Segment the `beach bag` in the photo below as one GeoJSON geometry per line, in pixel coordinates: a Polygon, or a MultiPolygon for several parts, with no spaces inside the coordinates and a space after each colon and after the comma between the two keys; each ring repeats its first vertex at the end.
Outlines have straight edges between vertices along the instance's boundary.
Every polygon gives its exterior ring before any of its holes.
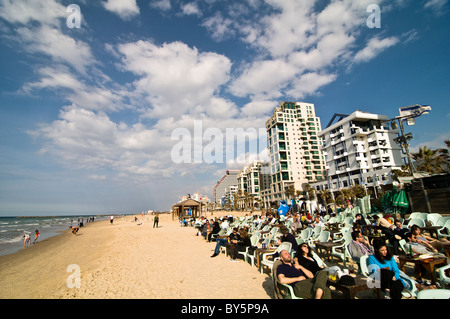
{"type": "Polygon", "coordinates": [[[348,275],[345,275],[341,276],[338,282],[338,284],[348,286],[352,286],[356,284],[355,280],[352,276],[348,275]]]}

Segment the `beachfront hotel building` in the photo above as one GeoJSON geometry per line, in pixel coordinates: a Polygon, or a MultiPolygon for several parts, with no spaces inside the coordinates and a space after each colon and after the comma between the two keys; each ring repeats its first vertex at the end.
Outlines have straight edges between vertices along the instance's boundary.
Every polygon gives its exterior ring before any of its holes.
{"type": "Polygon", "coordinates": [[[301,102],[281,102],[279,106],[275,108],[272,115],[266,122],[266,127],[270,160],[270,187],[265,189],[261,193],[261,197],[265,208],[267,208],[283,199],[289,200],[293,198],[287,198],[286,191],[290,186],[294,187],[295,191],[304,191],[304,186],[312,182],[325,180],[326,176],[325,156],[322,152],[321,146],[322,142],[318,135],[321,130],[320,117],[316,117],[314,104],[301,102]]]}
{"type": "Polygon", "coordinates": [[[236,186],[237,188],[237,177],[240,171],[241,170],[227,170],[225,175],[221,178],[214,187],[213,189],[213,193],[214,203],[217,207],[222,207],[223,199],[227,196],[229,197],[230,190],[231,190],[230,186],[236,186]]]}
{"type": "Polygon", "coordinates": [[[358,110],[349,115],[341,114],[335,114],[324,130],[318,133],[318,137],[322,139],[321,149],[325,155],[326,161],[327,176],[325,180],[310,184],[317,190],[328,189],[333,193],[342,188],[347,188],[356,184],[360,184],[373,191],[375,196],[386,185],[392,184],[393,180],[391,174],[392,169],[398,169],[405,163],[400,146],[393,141],[399,130],[390,128],[387,123],[388,117],[384,115],[373,114],[358,110]]]}
{"type": "Polygon", "coordinates": [[[236,197],[238,209],[243,209],[252,208],[259,209],[261,206],[261,192],[263,189],[270,188],[270,183],[271,177],[269,171],[269,163],[261,160],[257,160],[243,168],[239,173],[237,179],[237,195],[236,197]]]}

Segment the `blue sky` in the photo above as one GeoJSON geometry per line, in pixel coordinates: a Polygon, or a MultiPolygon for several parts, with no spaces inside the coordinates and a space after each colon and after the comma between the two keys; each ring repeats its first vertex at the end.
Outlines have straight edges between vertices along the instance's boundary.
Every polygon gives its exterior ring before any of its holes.
{"type": "MultiPolygon", "coordinates": [[[[349,1],[296,0],[244,0],[240,1],[188,0],[18,1],[0,0],[0,216],[17,215],[119,213],[132,213],[150,209],[167,210],[185,194],[197,192],[212,196],[212,188],[228,168],[239,168],[244,165],[239,161],[227,163],[175,163],[171,152],[178,141],[171,138],[173,132],[181,128],[194,134],[194,120],[201,121],[203,130],[210,128],[225,134],[227,128],[263,128],[266,120],[281,101],[301,101],[313,103],[324,128],[334,113],[351,113],[357,109],[396,117],[399,107],[417,104],[429,104],[433,110],[405,130],[413,133],[412,150],[424,145],[432,148],[443,147],[443,139],[450,138],[449,119],[450,66],[448,57],[450,32],[448,0],[349,1]],[[366,9],[374,3],[380,8],[380,28],[369,28],[367,21],[373,12],[366,9]],[[70,4],[78,4],[81,18],[79,28],[70,26],[65,22],[76,22],[76,11],[66,10],[70,4]]],[[[264,158],[264,151],[247,158],[264,158]]]]}

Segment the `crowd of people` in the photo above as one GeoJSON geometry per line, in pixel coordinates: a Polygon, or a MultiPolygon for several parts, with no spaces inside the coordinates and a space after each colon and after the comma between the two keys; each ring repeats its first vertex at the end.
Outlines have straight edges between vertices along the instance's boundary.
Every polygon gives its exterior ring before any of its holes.
{"type": "MultiPolygon", "coordinates": [[[[212,259],[220,254],[221,247],[225,248],[229,261],[236,262],[242,258],[239,253],[248,250],[252,254],[257,247],[250,242],[251,232],[255,229],[263,229],[266,225],[278,227],[277,239],[273,242],[279,245],[284,242],[291,242],[291,251],[280,251],[276,255],[281,261],[277,274],[280,283],[292,285],[296,295],[303,298],[331,298],[330,290],[326,284],[328,276],[327,270],[320,266],[312,256],[312,249],[306,242],[299,244],[297,237],[305,228],[326,227],[324,217],[330,212],[321,210],[314,212],[313,216],[307,211],[295,213],[289,211],[283,216],[268,213],[254,214],[250,213],[245,216],[244,223],[236,223],[237,227],[230,228],[235,218],[231,215],[209,219],[202,217],[196,220],[179,220],[182,226],[193,225],[196,230],[196,236],[202,236],[206,242],[216,242],[212,259]]],[[[376,215],[370,220],[360,214],[355,214],[351,231],[352,242],[347,247],[352,260],[359,265],[360,259],[364,255],[368,256],[367,265],[373,272],[377,271],[380,279],[382,290],[389,299],[401,299],[403,289],[408,288],[412,281],[418,290],[429,289],[436,289],[436,286],[424,281],[404,280],[407,274],[400,272],[397,262],[399,254],[409,252],[402,252],[400,246],[400,240],[404,239],[408,243],[414,246],[422,246],[428,252],[437,252],[448,246],[450,242],[445,239],[436,239],[422,234],[420,228],[416,226],[409,228],[404,227],[402,221],[376,215]],[[385,240],[374,240],[369,243],[369,225],[374,226],[382,232],[385,240]]]]}

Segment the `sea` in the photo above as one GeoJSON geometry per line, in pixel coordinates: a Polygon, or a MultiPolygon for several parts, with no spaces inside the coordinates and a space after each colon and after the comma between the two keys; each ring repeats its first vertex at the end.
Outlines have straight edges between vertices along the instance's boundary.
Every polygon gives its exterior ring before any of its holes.
{"type": "Polygon", "coordinates": [[[0,256],[10,254],[18,251],[24,248],[24,235],[28,232],[33,245],[35,231],[38,230],[40,235],[38,241],[41,241],[47,238],[58,235],[62,231],[66,230],[71,226],[78,226],[82,218],[85,227],[91,219],[94,218],[94,222],[97,221],[109,219],[109,215],[94,215],[92,216],[58,216],[26,217],[0,217],[0,256]]]}

